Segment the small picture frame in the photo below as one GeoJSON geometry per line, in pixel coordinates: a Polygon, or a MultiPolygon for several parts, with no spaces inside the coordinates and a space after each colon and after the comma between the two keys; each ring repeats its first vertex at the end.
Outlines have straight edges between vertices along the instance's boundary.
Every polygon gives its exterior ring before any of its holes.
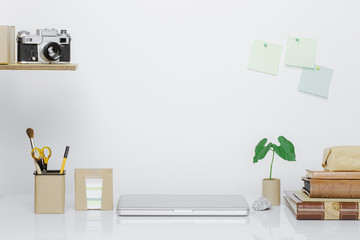
{"type": "Polygon", "coordinates": [[[75,210],[113,210],[113,170],[110,168],[102,169],[75,169],[75,210]]]}

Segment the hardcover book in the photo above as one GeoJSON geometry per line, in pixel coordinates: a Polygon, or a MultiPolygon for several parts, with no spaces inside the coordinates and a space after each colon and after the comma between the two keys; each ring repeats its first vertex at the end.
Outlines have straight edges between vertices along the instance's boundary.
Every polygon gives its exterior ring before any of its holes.
{"type": "Polygon", "coordinates": [[[307,170],[307,172],[306,177],[314,179],[343,179],[341,180],[348,179],[359,179],[360,181],[360,173],[359,171],[349,172],[341,172],[323,171],[317,171],[307,170]]]}
{"type": "Polygon", "coordinates": [[[306,193],[311,197],[318,198],[360,198],[360,180],[348,180],[332,179],[319,179],[301,178],[304,182],[304,186],[303,188],[306,193]]]}
{"type": "Polygon", "coordinates": [[[300,199],[297,196],[298,191],[285,191],[285,196],[284,198],[286,203],[290,209],[294,214],[298,220],[360,220],[359,209],[359,202],[350,202],[336,201],[339,199],[333,199],[325,201],[312,201],[307,202],[300,199]]]}

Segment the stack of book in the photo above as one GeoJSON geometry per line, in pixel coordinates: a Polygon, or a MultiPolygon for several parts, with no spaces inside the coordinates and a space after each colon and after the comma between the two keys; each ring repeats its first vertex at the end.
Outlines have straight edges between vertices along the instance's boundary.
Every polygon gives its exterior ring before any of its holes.
{"type": "Polygon", "coordinates": [[[287,204],[296,216],[297,220],[360,220],[360,216],[359,212],[360,206],[360,172],[341,172],[319,171],[313,171],[307,170],[307,175],[301,179],[304,181],[304,186],[301,191],[285,191],[285,199],[287,204]]]}

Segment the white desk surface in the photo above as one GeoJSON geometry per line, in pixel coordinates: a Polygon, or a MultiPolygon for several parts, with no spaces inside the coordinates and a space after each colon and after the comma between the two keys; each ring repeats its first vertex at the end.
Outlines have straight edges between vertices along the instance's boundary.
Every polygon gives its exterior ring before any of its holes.
{"type": "MultiPolygon", "coordinates": [[[[75,239],[115,239],[128,240],[148,239],[165,240],[178,239],[189,240],[193,239],[200,240],[224,239],[231,240],[249,239],[254,240],[272,239],[287,240],[295,239],[338,240],[360,240],[360,221],[297,221],[293,215],[284,203],[268,211],[258,212],[252,209],[249,217],[240,217],[218,218],[213,217],[199,218],[128,218],[116,216],[116,210],[110,211],[74,211],[74,195],[66,196],[66,207],[65,214],[33,214],[33,195],[6,195],[0,197],[0,238],[5,240],[16,239],[64,239],[68,240],[75,239]]],[[[249,206],[259,196],[246,196],[249,206]]]]}

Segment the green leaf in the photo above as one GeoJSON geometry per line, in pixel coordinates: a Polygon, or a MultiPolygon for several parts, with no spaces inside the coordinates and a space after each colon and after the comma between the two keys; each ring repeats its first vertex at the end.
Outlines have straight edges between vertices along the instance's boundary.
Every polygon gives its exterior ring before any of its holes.
{"type": "Polygon", "coordinates": [[[270,149],[272,145],[272,143],[269,143],[266,147],[265,145],[267,141],[267,138],[264,138],[256,145],[255,150],[255,156],[253,158],[253,163],[257,163],[259,159],[260,160],[263,159],[266,155],[270,149]]]}
{"type": "Polygon", "coordinates": [[[295,158],[295,152],[294,145],[288,140],[284,137],[283,136],[279,136],[278,140],[280,144],[280,146],[273,144],[273,147],[276,154],[283,159],[289,161],[296,161],[295,158]]]}

